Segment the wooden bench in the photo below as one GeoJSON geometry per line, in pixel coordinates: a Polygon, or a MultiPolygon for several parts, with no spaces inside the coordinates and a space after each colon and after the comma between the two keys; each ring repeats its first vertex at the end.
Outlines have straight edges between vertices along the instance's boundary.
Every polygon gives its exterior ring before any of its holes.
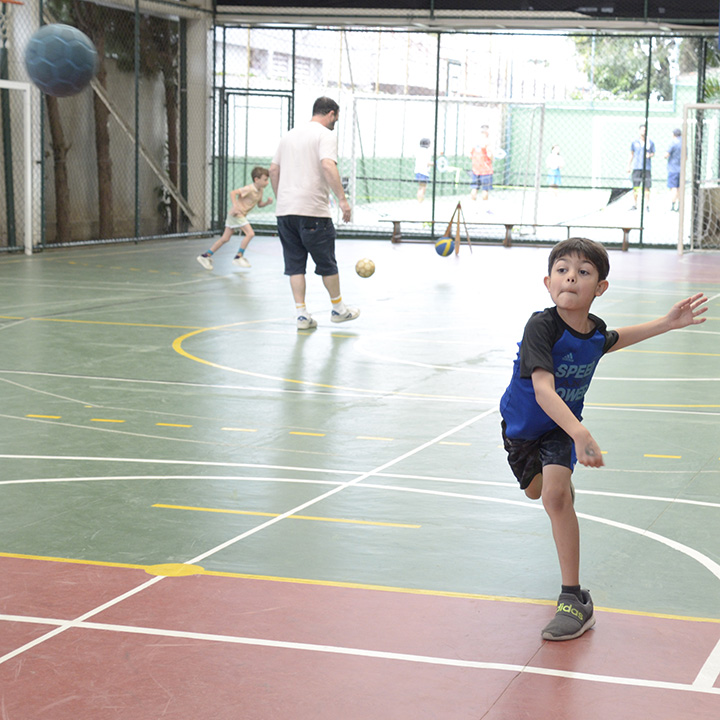
{"type": "MultiPolygon", "coordinates": [[[[402,222],[424,222],[426,221],[408,220],[382,219],[381,222],[391,222],[393,226],[391,238],[391,243],[398,243],[402,242],[401,225],[402,222]]],[[[496,222],[471,222],[470,225],[490,225],[505,226],[505,237],[502,244],[507,247],[511,247],[511,231],[515,224],[514,223],[496,222]]]]}
{"type": "MultiPolygon", "coordinates": [[[[632,225],[586,225],[570,223],[550,224],[516,223],[484,221],[480,222],[470,222],[469,226],[480,225],[503,226],[505,230],[505,236],[502,243],[504,247],[512,247],[512,230],[516,225],[525,227],[566,228],[567,232],[567,238],[571,238],[571,230],[592,229],[617,230],[622,231],[622,250],[626,252],[629,248],[629,235],[632,230],[640,230],[640,226],[632,225]]],[[[384,219],[380,222],[391,222],[393,226],[391,238],[392,243],[402,243],[401,223],[406,222],[422,223],[426,221],[411,220],[384,219]]]]}
{"type": "Polygon", "coordinates": [[[641,228],[635,225],[615,226],[597,225],[561,224],[567,228],[567,237],[571,237],[571,228],[578,229],[600,229],[621,230],[623,234],[622,239],[622,251],[628,251],[629,247],[629,235],[632,230],[641,230],[641,228]]]}

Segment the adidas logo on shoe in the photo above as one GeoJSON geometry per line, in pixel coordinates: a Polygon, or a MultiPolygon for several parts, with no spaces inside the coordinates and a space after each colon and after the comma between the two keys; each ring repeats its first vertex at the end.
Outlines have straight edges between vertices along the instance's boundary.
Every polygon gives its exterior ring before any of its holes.
{"type": "Polygon", "coordinates": [[[569,604],[559,603],[556,610],[556,614],[561,613],[568,613],[575,616],[582,623],[584,620],[584,614],[579,610],[575,607],[569,604]]]}
{"type": "Polygon", "coordinates": [[[573,639],[578,637],[595,625],[594,609],[592,600],[587,590],[581,590],[582,600],[571,593],[561,593],[558,601],[555,615],[551,621],[543,630],[541,634],[544,640],[560,641],[573,639]]]}

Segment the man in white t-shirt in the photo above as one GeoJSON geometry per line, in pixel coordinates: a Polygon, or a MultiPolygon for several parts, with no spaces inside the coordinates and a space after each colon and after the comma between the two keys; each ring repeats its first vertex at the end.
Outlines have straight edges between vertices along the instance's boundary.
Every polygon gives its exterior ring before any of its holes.
{"type": "Polygon", "coordinates": [[[352,211],[345,194],[337,167],[337,136],[332,132],[339,117],[339,106],[334,100],[322,96],[314,102],[311,121],[294,128],[282,138],[269,168],[271,185],[275,194],[278,232],[282,244],[286,275],[290,277],[290,283],[297,310],[297,327],[302,330],[317,328],[317,322],[307,310],[305,303],[307,257],[311,256],[316,266],[315,273],[321,276],[332,302],[331,321],[337,323],[353,320],[359,316],[359,309],[345,305],[341,296],[338,268],[335,256],[335,243],[336,235],[329,204],[329,190],[336,195],[345,223],[350,221],[352,211]]]}

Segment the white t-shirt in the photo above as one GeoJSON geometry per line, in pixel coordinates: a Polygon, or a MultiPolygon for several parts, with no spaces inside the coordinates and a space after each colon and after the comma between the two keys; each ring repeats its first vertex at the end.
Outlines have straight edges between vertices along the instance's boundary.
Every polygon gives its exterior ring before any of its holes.
{"type": "Polygon", "coordinates": [[[428,176],[430,175],[430,168],[432,164],[432,158],[433,152],[431,147],[419,147],[416,156],[415,168],[414,172],[417,174],[422,174],[428,176]]]}
{"type": "Polygon", "coordinates": [[[321,161],[327,158],[337,163],[337,135],[315,120],[294,128],[283,137],[271,161],[280,167],[276,201],[276,216],[297,215],[312,217],[331,217],[329,202],[330,189],[322,170],[321,161]]]}

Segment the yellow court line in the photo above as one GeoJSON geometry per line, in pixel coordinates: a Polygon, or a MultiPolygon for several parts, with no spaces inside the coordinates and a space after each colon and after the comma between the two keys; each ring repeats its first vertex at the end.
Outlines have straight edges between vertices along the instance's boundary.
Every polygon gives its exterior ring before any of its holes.
{"type": "Polygon", "coordinates": [[[324,437],[327,435],[324,433],[302,432],[303,431],[290,431],[289,434],[296,435],[307,436],[320,437],[324,437]]]}
{"type": "Polygon", "coordinates": [[[677,455],[672,455],[650,454],[644,454],[644,457],[652,458],[673,459],[681,459],[682,457],[683,456],[677,455]]]}
{"type": "Polygon", "coordinates": [[[191,428],[194,426],[187,424],[180,424],[168,423],[158,422],[155,426],[170,427],[187,428],[191,428]]]}
{"type": "MultiPolygon", "coordinates": [[[[212,331],[228,331],[237,326],[244,326],[266,322],[268,320],[257,320],[197,329],[176,338],[172,344],[173,350],[185,358],[208,366],[227,371],[258,378],[268,379],[305,386],[372,394],[376,394],[379,390],[372,388],[372,389],[320,383],[272,375],[251,371],[241,370],[240,368],[224,365],[210,361],[192,354],[183,348],[183,341],[205,332],[212,331]]],[[[451,395],[435,395],[429,394],[388,391],[382,394],[388,394],[399,397],[445,399],[456,400],[468,400],[468,397],[451,395]]]]}
{"type": "MultiPolygon", "coordinates": [[[[311,585],[323,587],[332,587],[429,596],[465,599],[472,599],[533,605],[554,606],[557,600],[524,598],[412,588],[310,579],[215,571],[203,569],[199,574],[209,576],[311,585]]],[[[86,565],[148,570],[157,565],[141,565],[56,557],[0,552],[0,557],[86,565]]],[[[662,619],[720,624],[720,619],[712,618],[648,612],[596,606],[595,610],[611,613],[662,619]]]]}
{"type": "Polygon", "coordinates": [[[585,407],[607,407],[650,408],[690,408],[715,409],[720,408],[720,404],[678,404],[656,403],[599,403],[594,402],[590,403],[585,403],[585,407]]]}
{"type": "Polygon", "coordinates": [[[27,319],[35,321],[48,322],[87,324],[119,326],[153,328],[159,328],[189,330],[197,329],[197,326],[188,326],[140,323],[105,321],[97,321],[73,319],[56,318],[30,317],[28,318],[11,318],[14,319],[27,319]]]}
{"type": "Polygon", "coordinates": [[[619,352],[666,355],[699,356],[720,357],[720,353],[685,352],[683,351],[662,351],[650,350],[628,349],[621,349],[619,352]]]}
{"type": "Polygon", "coordinates": [[[45,415],[33,414],[28,414],[25,416],[29,418],[50,419],[61,419],[62,416],[45,415]]]}
{"type": "Polygon", "coordinates": [[[124,423],[125,421],[126,420],[118,419],[111,419],[95,418],[91,418],[91,421],[94,422],[116,423],[124,423]]]}
{"type": "MultiPolygon", "coordinates": [[[[332,518],[311,516],[291,515],[287,519],[293,519],[353,524],[414,529],[420,528],[420,525],[412,524],[388,523],[372,521],[332,518]]],[[[151,507],[160,508],[229,514],[269,517],[279,517],[281,513],[272,513],[252,511],[247,511],[213,508],[186,506],[163,504],[155,504],[151,507]]]]}
{"type": "Polygon", "coordinates": [[[41,556],[25,554],[0,552],[0,557],[15,559],[23,559],[52,562],[108,567],[113,567],[129,569],[135,569],[146,570],[146,565],[87,560],[88,559],[65,558],[49,556],[41,556]]]}

